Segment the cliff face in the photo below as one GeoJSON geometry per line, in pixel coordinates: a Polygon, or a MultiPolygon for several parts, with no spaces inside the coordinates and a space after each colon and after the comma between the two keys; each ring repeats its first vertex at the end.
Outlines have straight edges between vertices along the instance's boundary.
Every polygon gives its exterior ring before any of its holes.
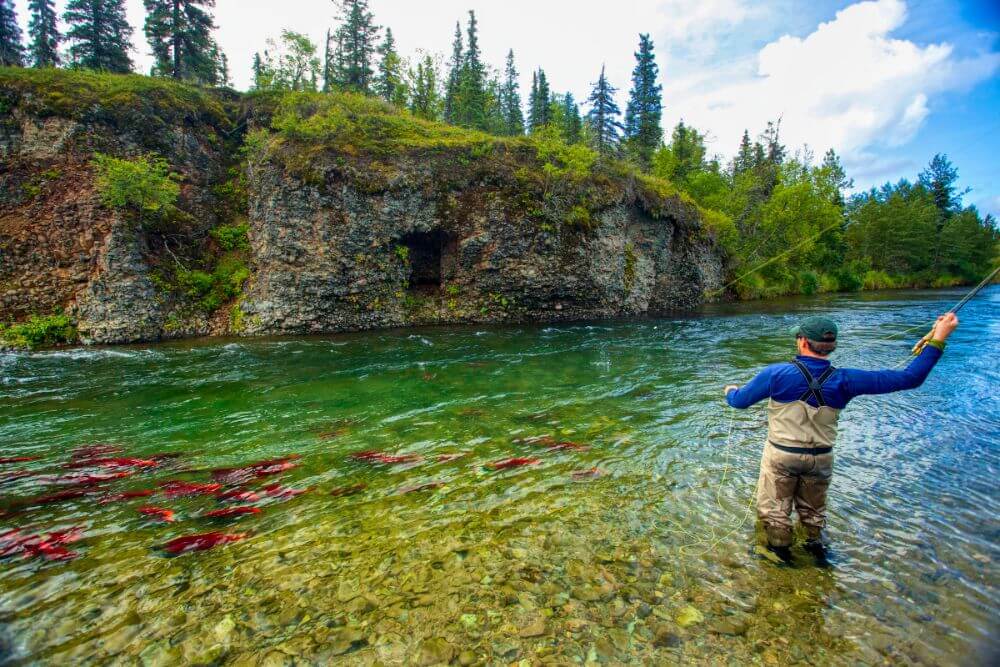
{"type": "Polygon", "coordinates": [[[88,98],[54,99],[66,81],[25,79],[20,71],[0,70],[0,104],[8,113],[0,125],[0,322],[63,309],[75,319],[83,342],[114,343],[194,335],[315,333],[431,323],[570,320],[624,316],[691,308],[721,282],[721,259],[697,209],[661,182],[593,164],[593,155],[550,142],[499,139],[418,120],[372,101],[348,96],[228,99],[139,77],[95,77],[88,98]],[[180,175],[182,187],[175,220],[149,228],[102,204],[91,163],[95,151],[128,158],[156,152],[180,175]],[[150,88],[136,96],[106,89],[121,78],[150,88]],[[246,230],[244,241],[225,240],[219,230],[246,230]]]}

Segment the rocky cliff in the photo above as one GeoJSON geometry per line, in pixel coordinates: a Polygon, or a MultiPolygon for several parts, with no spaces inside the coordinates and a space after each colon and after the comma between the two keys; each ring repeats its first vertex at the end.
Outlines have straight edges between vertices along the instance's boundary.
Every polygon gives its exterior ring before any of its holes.
{"type": "Polygon", "coordinates": [[[504,139],[419,120],[370,99],[347,95],[240,96],[191,88],[149,78],[0,69],[0,322],[63,310],[72,317],[84,343],[115,343],[194,335],[315,333],[434,323],[571,320],[652,314],[694,307],[721,282],[722,258],[699,210],[664,182],[638,175],[623,165],[600,161],[586,148],[563,145],[552,137],[504,139]],[[181,187],[175,211],[151,224],[108,204],[100,194],[93,163],[94,152],[129,158],[155,154],[166,159],[181,187]]]}

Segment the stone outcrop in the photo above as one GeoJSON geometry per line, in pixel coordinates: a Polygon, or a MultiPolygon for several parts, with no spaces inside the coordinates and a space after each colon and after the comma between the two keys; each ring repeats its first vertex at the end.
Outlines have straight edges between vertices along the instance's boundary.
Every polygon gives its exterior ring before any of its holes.
{"type": "Polygon", "coordinates": [[[318,333],[436,323],[575,320],[656,314],[693,308],[722,281],[722,259],[695,206],[676,195],[657,195],[654,207],[642,183],[624,173],[596,176],[563,190],[525,175],[539,171],[539,158],[527,142],[495,147],[492,153],[455,142],[429,150],[380,151],[376,159],[362,150],[312,145],[282,135],[270,125],[273,108],[255,109],[239,96],[221,94],[208,102],[144,100],[139,109],[52,101],[43,81],[28,85],[0,69],[0,74],[0,257],[0,322],[61,310],[72,316],[85,343],[120,343],[209,334],[256,335],[318,333]],[[181,176],[180,217],[168,226],[146,227],[101,203],[91,160],[95,151],[126,157],[161,154],[181,176]],[[210,274],[217,263],[231,257],[212,239],[212,229],[245,220],[249,247],[236,252],[250,273],[223,302],[204,300],[176,278],[192,268],[210,274]],[[247,200],[236,207],[221,192],[237,172],[247,200]],[[261,144],[242,165],[241,138],[249,130],[261,144]]]}

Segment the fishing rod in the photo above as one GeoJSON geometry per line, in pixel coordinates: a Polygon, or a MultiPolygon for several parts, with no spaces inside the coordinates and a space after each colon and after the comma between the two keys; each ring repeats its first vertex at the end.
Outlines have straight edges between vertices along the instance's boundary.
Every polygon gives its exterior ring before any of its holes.
{"type": "MultiPolygon", "coordinates": [[[[1000,266],[998,266],[992,271],[986,277],[949,310],[946,312],[956,314],[989,283],[1000,273],[1000,266]]],[[[934,332],[933,326],[930,331],[921,338],[914,346],[911,352],[911,356],[918,355],[931,339],[934,332]]]]}

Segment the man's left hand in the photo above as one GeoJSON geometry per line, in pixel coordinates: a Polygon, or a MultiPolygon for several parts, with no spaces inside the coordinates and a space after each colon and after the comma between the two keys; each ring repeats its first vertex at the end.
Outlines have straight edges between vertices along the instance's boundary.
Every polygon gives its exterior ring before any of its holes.
{"type": "Polygon", "coordinates": [[[731,391],[739,389],[739,385],[729,384],[731,385],[726,385],[724,388],[724,395],[727,396],[730,392],[731,391]]]}

